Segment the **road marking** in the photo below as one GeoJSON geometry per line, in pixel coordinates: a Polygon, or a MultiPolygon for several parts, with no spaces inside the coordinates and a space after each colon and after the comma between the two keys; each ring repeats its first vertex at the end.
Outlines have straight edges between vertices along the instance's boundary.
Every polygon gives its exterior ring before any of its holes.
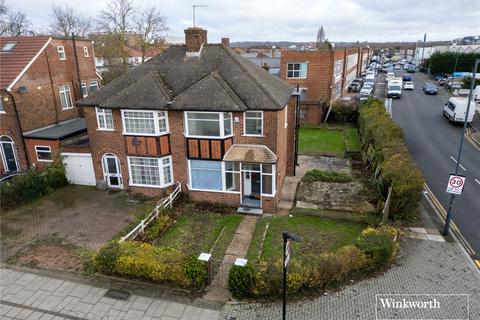
{"type": "Polygon", "coordinates": [[[472,132],[470,128],[467,128],[465,135],[465,137],[470,143],[473,147],[479,151],[480,151],[480,144],[473,140],[473,138],[471,136],[472,132]]]}
{"type": "Polygon", "coordinates": [[[475,178],[474,180],[480,185],[480,181],[475,178]]]}
{"type": "MultiPolygon", "coordinates": [[[[424,188],[428,192],[424,193],[428,201],[433,207],[435,212],[439,215],[442,220],[446,220],[447,211],[443,207],[439,201],[431,190],[425,182],[424,184],[424,188]]],[[[456,235],[459,241],[465,249],[472,257],[476,255],[476,253],[463,236],[458,228],[455,223],[451,220],[451,229],[456,235]]]]}
{"type": "MultiPolygon", "coordinates": [[[[452,156],[449,157],[456,163],[458,163],[458,161],[452,156]]],[[[458,165],[465,171],[467,171],[466,167],[465,169],[461,164],[458,165]]]]}

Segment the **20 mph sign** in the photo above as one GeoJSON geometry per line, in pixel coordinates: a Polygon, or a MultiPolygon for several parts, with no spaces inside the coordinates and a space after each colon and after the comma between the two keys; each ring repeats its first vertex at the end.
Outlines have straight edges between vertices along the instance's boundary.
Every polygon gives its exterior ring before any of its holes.
{"type": "Polygon", "coordinates": [[[448,183],[446,192],[449,193],[460,195],[462,192],[465,181],[465,176],[450,174],[450,177],[448,183]]]}

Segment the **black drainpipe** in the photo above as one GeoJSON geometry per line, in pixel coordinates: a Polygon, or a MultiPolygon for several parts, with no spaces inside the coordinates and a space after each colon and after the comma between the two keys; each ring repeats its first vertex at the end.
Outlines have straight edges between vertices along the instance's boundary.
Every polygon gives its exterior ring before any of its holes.
{"type": "Polygon", "coordinates": [[[25,140],[23,136],[23,130],[20,119],[18,111],[16,105],[15,99],[12,93],[10,93],[11,99],[12,97],[12,102],[19,128],[22,141],[23,150],[27,165],[27,168],[30,167],[30,163],[27,151],[25,144],[25,140]]]}
{"type": "Polygon", "coordinates": [[[72,35],[72,39],[74,55],[76,67],[78,84],[79,86],[79,90],[80,94],[79,99],[83,98],[83,95],[81,85],[81,81],[79,64],[76,47],[75,36],[73,32],[72,35]]]}
{"type": "Polygon", "coordinates": [[[294,177],[296,174],[296,167],[298,164],[298,148],[299,130],[299,126],[300,120],[299,122],[300,117],[299,116],[300,112],[299,101],[300,97],[299,92],[299,84],[297,84],[297,89],[295,113],[295,136],[294,157],[294,177]]]}

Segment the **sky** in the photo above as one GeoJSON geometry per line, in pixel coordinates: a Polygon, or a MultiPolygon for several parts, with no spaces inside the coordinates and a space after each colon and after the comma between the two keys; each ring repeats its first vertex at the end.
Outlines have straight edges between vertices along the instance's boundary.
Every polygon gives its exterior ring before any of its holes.
{"type": "MultiPolygon", "coordinates": [[[[423,34],[427,32],[427,40],[447,40],[470,35],[480,35],[480,0],[401,0],[397,1],[381,0],[298,0],[293,1],[279,0],[161,0],[132,0],[136,7],[144,7],[156,5],[168,19],[168,37],[183,38],[185,28],[192,26],[192,4],[203,4],[209,6],[196,9],[196,25],[208,29],[208,42],[213,43],[220,42],[220,37],[229,37],[231,42],[240,41],[315,41],[318,28],[323,25],[328,41],[415,41],[423,39],[423,34]]],[[[23,10],[36,27],[48,27],[52,4],[69,6],[83,15],[94,17],[102,10],[108,8],[108,0],[24,0],[18,1],[6,0],[7,5],[16,10],[23,10]]]]}

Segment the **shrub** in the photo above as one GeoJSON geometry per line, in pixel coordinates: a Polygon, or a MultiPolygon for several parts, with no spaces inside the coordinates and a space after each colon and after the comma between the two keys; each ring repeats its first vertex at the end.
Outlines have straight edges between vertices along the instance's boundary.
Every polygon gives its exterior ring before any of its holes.
{"type": "Polygon", "coordinates": [[[252,289],[255,282],[255,275],[253,267],[248,264],[244,267],[233,265],[229,273],[228,279],[228,283],[229,289],[233,297],[239,299],[251,296],[252,289]]]}
{"type": "Polygon", "coordinates": [[[331,171],[322,171],[320,170],[314,169],[309,171],[304,175],[304,176],[302,180],[305,182],[312,182],[317,181],[330,182],[347,183],[352,181],[353,180],[351,176],[347,174],[341,172],[331,171]]]}
{"type": "Polygon", "coordinates": [[[362,231],[361,235],[354,241],[355,245],[362,251],[365,253],[369,261],[369,269],[375,271],[384,269],[391,262],[395,255],[398,245],[396,241],[397,235],[395,229],[386,227],[374,228],[370,227],[362,231]]]}
{"type": "Polygon", "coordinates": [[[197,255],[191,255],[187,257],[185,264],[184,271],[186,276],[190,283],[193,287],[200,288],[204,286],[206,282],[208,276],[207,263],[198,259],[197,255]]]}
{"type": "Polygon", "coordinates": [[[169,216],[166,214],[161,214],[151,223],[145,231],[143,235],[146,239],[144,240],[151,241],[157,238],[172,225],[173,219],[169,216]]]}
{"type": "Polygon", "coordinates": [[[65,167],[60,163],[52,163],[47,166],[43,172],[38,170],[35,168],[31,168],[22,174],[15,177],[10,181],[2,183],[0,183],[1,200],[1,208],[6,210],[8,209],[12,209],[22,204],[30,202],[52,191],[68,184],[65,174],[65,167]]]}
{"type": "Polygon", "coordinates": [[[356,103],[341,101],[333,102],[331,110],[330,119],[339,122],[346,122],[355,123],[358,118],[358,106],[356,103]]]}
{"type": "Polygon", "coordinates": [[[96,270],[102,273],[109,275],[114,274],[116,270],[115,265],[120,253],[120,246],[118,242],[113,240],[109,242],[99,250],[99,252],[94,256],[93,260],[93,264],[96,270]]]}
{"type": "Polygon", "coordinates": [[[424,181],[423,176],[415,164],[408,151],[403,140],[403,133],[401,128],[394,123],[390,116],[386,114],[382,101],[375,99],[369,99],[361,104],[359,112],[359,124],[361,139],[363,144],[372,146],[375,154],[375,163],[379,168],[381,173],[379,182],[382,195],[386,197],[387,186],[393,185],[393,189],[391,207],[392,216],[397,219],[410,220],[415,216],[420,199],[424,181]]]}

